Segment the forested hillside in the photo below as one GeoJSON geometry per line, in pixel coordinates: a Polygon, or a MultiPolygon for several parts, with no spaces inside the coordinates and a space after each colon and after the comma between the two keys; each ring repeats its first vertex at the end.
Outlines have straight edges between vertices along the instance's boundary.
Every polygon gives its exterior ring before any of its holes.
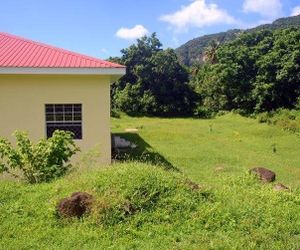
{"type": "Polygon", "coordinates": [[[287,29],[273,30],[265,30],[243,34],[236,39],[221,46],[215,50],[211,49],[207,61],[204,65],[194,69],[195,75],[192,80],[192,84],[195,88],[196,92],[200,94],[201,103],[199,107],[215,112],[222,110],[239,110],[245,113],[256,113],[275,110],[282,108],[294,109],[299,104],[300,90],[300,31],[297,27],[287,29]]]}
{"type": "MultiPolygon", "coordinates": [[[[249,115],[264,112],[271,112],[282,109],[300,109],[300,30],[298,26],[282,29],[265,29],[258,31],[244,32],[235,39],[222,44],[212,40],[204,50],[205,62],[190,67],[186,67],[179,63],[177,55],[173,49],[163,49],[161,44],[155,33],[150,36],[138,39],[136,43],[123,50],[121,58],[111,58],[111,60],[127,66],[127,74],[112,85],[112,105],[113,111],[121,111],[133,116],[162,116],[166,117],[185,116],[211,117],[221,111],[235,111],[242,114],[249,115]]],[[[229,39],[225,32],[222,39],[229,39]]]]}
{"type": "Polygon", "coordinates": [[[300,26],[300,16],[293,16],[295,17],[281,18],[270,24],[261,25],[257,27],[246,30],[235,29],[224,32],[208,35],[202,36],[189,41],[181,46],[175,50],[180,62],[188,66],[190,66],[196,63],[203,63],[203,59],[205,48],[209,45],[212,40],[215,40],[222,44],[228,41],[232,41],[238,36],[243,33],[252,32],[258,31],[266,29],[272,30],[276,29],[285,28],[293,26],[300,26]]]}

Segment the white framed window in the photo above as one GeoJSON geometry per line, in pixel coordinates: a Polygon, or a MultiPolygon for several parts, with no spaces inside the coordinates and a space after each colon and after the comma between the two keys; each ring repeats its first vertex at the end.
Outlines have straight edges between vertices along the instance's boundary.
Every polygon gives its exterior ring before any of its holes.
{"type": "Polygon", "coordinates": [[[55,130],[60,130],[69,131],[74,134],[74,139],[82,139],[82,104],[45,104],[46,127],[47,138],[51,137],[55,130]]]}

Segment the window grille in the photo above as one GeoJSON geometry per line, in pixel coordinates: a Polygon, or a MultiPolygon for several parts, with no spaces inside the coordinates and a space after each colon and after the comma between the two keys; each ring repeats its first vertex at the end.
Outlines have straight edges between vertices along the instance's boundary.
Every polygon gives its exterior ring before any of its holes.
{"type": "Polygon", "coordinates": [[[46,122],[46,126],[47,138],[51,137],[54,131],[56,130],[71,131],[74,135],[74,139],[82,139],[82,104],[46,104],[45,106],[46,122]]]}

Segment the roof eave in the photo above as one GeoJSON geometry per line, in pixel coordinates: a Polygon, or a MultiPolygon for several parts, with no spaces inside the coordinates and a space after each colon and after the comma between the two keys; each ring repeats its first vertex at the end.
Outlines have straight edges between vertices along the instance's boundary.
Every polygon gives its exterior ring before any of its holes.
{"type": "Polygon", "coordinates": [[[16,74],[31,75],[102,75],[113,76],[117,78],[118,78],[126,74],[126,67],[114,68],[50,68],[17,67],[0,67],[0,75],[7,74],[18,75],[16,74]]]}

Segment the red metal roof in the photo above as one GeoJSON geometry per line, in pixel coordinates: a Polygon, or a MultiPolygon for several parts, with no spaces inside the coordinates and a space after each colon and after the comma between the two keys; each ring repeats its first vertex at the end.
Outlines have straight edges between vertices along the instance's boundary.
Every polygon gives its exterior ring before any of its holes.
{"type": "Polygon", "coordinates": [[[19,37],[9,34],[0,32],[0,67],[9,67],[42,68],[124,68],[124,66],[99,59],[87,56],[81,54],[58,48],[44,44],[19,37]]]}

